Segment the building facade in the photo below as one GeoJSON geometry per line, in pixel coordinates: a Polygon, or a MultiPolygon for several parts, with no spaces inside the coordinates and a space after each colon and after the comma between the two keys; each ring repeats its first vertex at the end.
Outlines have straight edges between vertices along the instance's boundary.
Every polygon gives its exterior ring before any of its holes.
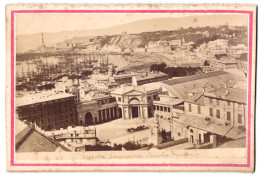
{"type": "Polygon", "coordinates": [[[98,124],[110,121],[119,118],[121,118],[121,114],[116,101],[110,94],[100,94],[102,93],[94,95],[92,101],[87,102],[83,102],[79,104],[78,103],[79,120],[79,124],[82,125],[86,126],[98,124]]]}
{"type": "Polygon", "coordinates": [[[192,143],[198,145],[208,143],[212,143],[214,148],[221,143],[230,139],[238,139],[246,137],[245,129],[246,131],[247,109],[246,99],[247,100],[246,90],[233,88],[220,88],[212,91],[195,94],[196,95],[192,94],[189,99],[184,102],[184,113],[182,116],[174,118],[172,124],[172,137],[176,140],[186,138],[192,143]]]}
{"type": "Polygon", "coordinates": [[[129,87],[123,86],[111,92],[111,96],[115,98],[117,102],[119,111],[123,119],[128,119],[141,118],[146,119],[152,117],[154,113],[153,102],[154,101],[158,100],[158,95],[161,91],[160,89],[142,86],[137,87],[131,86],[129,87]]]}
{"type": "Polygon", "coordinates": [[[17,99],[17,103],[16,110],[18,119],[23,120],[34,123],[43,130],[48,131],[63,128],[65,128],[70,125],[77,125],[77,119],[78,115],[76,107],[77,105],[77,101],[75,96],[71,94],[62,93],[62,94],[47,92],[49,93],[43,93],[35,95],[22,97],[17,99]]]}
{"type": "Polygon", "coordinates": [[[132,77],[136,75],[134,74],[120,74],[118,75],[114,75],[110,77],[110,80],[113,82],[117,83],[119,85],[125,84],[128,85],[132,85],[132,77]]]}

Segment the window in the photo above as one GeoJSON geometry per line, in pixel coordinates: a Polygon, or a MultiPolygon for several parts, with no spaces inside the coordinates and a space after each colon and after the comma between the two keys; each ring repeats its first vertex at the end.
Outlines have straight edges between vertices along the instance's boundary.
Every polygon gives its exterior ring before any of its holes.
{"type": "Polygon", "coordinates": [[[198,105],[198,114],[201,114],[201,106],[198,105]]]}
{"type": "Polygon", "coordinates": [[[170,108],[168,106],[168,112],[170,112],[170,108]]]}
{"type": "Polygon", "coordinates": [[[164,112],[167,112],[167,107],[164,107],[164,112]]]}
{"type": "Polygon", "coordinates": [[[151,96],[148,96],[147,99],[149,102],[151,100],[151,96]]]}
{"type": "Polygon", "coordinates": [[[161,105],[160,107],[160,111],[163,111],[163,107],[161,105]]]}
{"type": "Polygon", "coordinates": [[[214,99],[209,98],[209,104],[211,104],[212,106],[213,100],[214,99]]]}
{"type": "Polygon", "coordinates": [[[230,101],[227,101],[227,106],[230,106],[230,101]]]}
{"type": "Polygon", "coordinates": [[[219,118],[220,118],[220,110],[217,109],[216,112],[216,117],[219,118]]]}
{"type": "Polygon", "coordinates": [[[153,95],[153,99],[156,99],[157,97],[157,95],[153,95]]]}
{"type": "Polygon", "coordinates": [[[242,106],[243,108],[242,104],[238,103],[238,110],[242,110],[242,106]]]}
{"type": "Polygon", "coordinates": [[[192,112],[192,108],[190,103],[189,106],[189,112],[192,112]]]}
{"type": "Polygon", "coordinates": [[[181,134],[182,133],[178,132],[178,136],[181,136],[181,134]]]}
{"type": "Polygon", "coordinates": [[[227,121],[231,121],[231,114],[228,110],[227,115],[227,121]]]}
{"type": "Polygon", "coordinates": [[[121,102],[121,97],[118,97],[118,101],[121,102]]]}
{"type": "Polygon", "coordinates": [[[242,124],[242,115],[240,114],[238,114],[238,118],[237,122],[240,124],[242,124]]]}
{"type": "Polygon", "coordinates": [[[220,100],[216,100],[216,105],[219,106],[220,106],[220,100]]]}
{"type": "Polygon", "coordinates": [[[213,116],[213,108],[210,108],[209,110],[210,116],[213,116]]]}

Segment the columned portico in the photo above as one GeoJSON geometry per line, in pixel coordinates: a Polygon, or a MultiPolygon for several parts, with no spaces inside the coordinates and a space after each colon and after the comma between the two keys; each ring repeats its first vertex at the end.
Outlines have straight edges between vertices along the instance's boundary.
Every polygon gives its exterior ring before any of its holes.
{"type": "Polygon", "coordinates": [[[147,114],[149,109],[151,113],[151,109],[153,106],[153,101],[157,99],[158,97],[158,93],[161,91],[159,87],[157,88],[153,88],[144,86],[140,86],[132,87],[134,86],[126,87],[122,86],[121,88],[115,89],[117,90],[111,92],[111,96],[114,97],[117,102],[120,111],[121,109],[122,111],[122,118],[125,119],[132,119],[139,118],[146,119],[152,116],[152,114],[153,113],[147,114]]]}
{"type": "Polygon", "coordinates": [[[144,104],[145,105],[128,105],[122,106],[121,110],[122,109],[123,110],[122,113],[122,118],[126,119],[143,118],[148,118],[148,114],[147,109],[148,111],[148,105],[144,104]]]}

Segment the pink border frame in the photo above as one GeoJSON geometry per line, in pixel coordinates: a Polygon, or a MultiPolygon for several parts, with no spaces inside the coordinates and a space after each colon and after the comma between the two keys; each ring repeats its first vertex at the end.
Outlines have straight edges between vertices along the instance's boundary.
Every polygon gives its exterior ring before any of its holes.
{"type": "Polygon", "coordinates": [[[146,167],[158,166],[163,167],[171,166],[180,167],[241,167],[250,167],[251,134],[251,95],[252,73],[252,53],[253,31],[253,11],[233,10],[12,10],[11,13],[11,157],[10,166],[83,166],[110,167],[116,166],[135,167],[139,166],[146,167]],[[234,13],[241,14],[248,14],[249,16],[249,60],[248,66],[249,64],[248,85],[248,129],[247,127],[248,132],[247,151],[247,164],[184,164],[186,163],[180,164],[148,164],[150,163],[144,164],[76,164],[48,163],[15,163],[14,160],[15,149],[14,144],[14,110],[14,58],[15,60],[14,53],[14,15],[17,13],[199,13],[203,14],[204,13],[219,13],[236,14],[234,13]]]}

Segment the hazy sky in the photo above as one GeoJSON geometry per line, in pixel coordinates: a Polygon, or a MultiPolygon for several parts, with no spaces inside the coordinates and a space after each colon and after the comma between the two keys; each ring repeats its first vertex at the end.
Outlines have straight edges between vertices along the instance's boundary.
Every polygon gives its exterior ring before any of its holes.
{"type": "MultiPolygon", "coordinates": [[[[177,14],[163,13],[159,14],[151,13],[152,14],[144,13],[146,14],[138,13],[130,13],[126,14],[122,13],[118,14],[99,14],[101,13],[93,14],[89,14],[85,13],[79,14],[63,14],[59,13],[55,14],[16,14],[16,35],[25,34],[31,34],[45,32],[58,32],[62,31],[85,30],[96,29],[101,28],[105,28],[117,25],[119,25],[139,20],[156,18],[171,17],[183,17],[183,14],[177,14]]],[[[231,15],[227,16],[217,15],[216,14],[217,20],[210,15],[207,21],[199,21],[199,26],[206,26],[207,24],[214,25],[222,25],[226,23],[232,26],[235,25],[247,25],[247,19],[245,15],[243,17],[240,15],[231,15]]]]}

